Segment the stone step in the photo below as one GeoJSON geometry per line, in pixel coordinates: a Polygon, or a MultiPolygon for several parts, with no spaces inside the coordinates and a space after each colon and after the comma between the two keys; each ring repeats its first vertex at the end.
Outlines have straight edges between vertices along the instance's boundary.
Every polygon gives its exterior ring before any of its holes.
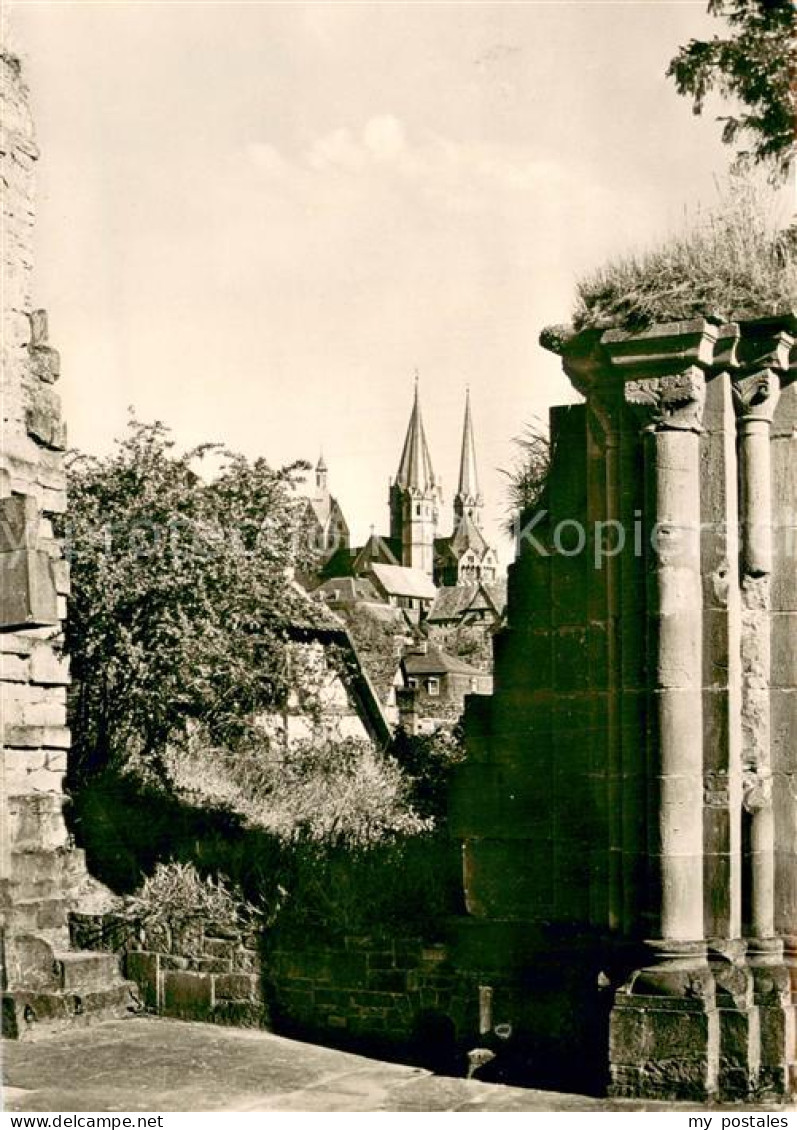
{"type": "Polygon", "coordinates": [[[121,980],[113,986],[81,993],[64,991],[46,992],[11,990],[4,993],[2,1001],[2,1034],[4,1038],[28,1040],[60,1030],[87,1025],[105,1020],[125,1018],[143,1011],[138,988],[133,982],[121,980]]]}
{"type": "Polygon", "coordinates": [[[3,924],[8,935],[31,934],[39,934],[43,931],[60,931],[67,928],[68,913],[71,908],[71,900],[56,895],[55,897],[15,901],[9,906],[4,907],[2,911],[3,924]]]}
{"type": "Polygon", "coordinates": [[[54,966],[60,989],[66,992],[83,993],[112,987],[122,981],[119,956],[111,953],[84,951],[55,952],[54,959],[54,966]]]}
{"type": "Polygon", "coordinates": [[[81,849],[68,850],[62,849],[54,851],[17,850],[8,853],[9,876],[6,882],[11,903],[42,901],[66,895],[71,889],[76,889],[86,877],[85,852],[81,849]]]}

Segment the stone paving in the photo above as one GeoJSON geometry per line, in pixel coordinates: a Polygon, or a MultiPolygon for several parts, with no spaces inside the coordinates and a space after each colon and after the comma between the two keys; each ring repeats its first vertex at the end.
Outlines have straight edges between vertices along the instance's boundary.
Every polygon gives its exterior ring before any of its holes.
{"type": "MultiPolygon", "coordinates": [[[[254,1111],[459,1111],[463,1112],[610,1111],[674,1109],[672,1104],[635,1101],[611,1101],[436,1076],[415,1067],[379,1061],[262,1032],[151,1018],[134,1018],[61,1033],[26,1042],[3,1042],[4,1108],[9,1111],[95,1112],[254,1111]]],[[[678,1109],[700,1109],[679,1104],[678,1109]]]]}

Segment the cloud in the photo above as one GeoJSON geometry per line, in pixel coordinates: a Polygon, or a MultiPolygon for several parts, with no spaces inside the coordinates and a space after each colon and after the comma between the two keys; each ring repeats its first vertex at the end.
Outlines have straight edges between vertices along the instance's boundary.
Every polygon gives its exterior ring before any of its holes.
{"type": "Polygon", "coordinates": [[[567,185],[574,186],[577,174],[566,172],[558,163],[533,151],[530,147],[472,140],[460,140],[425,131],[413,138],[402,121],[391,113],[371,116],[358,128],[340,126],[311,140],[300,153],[288,158],[265,140],[249,143],[247,157],[259,174],[273,182],[288,180],[297,194],[335,193],[335,179],[346,181],[349,190],[370,194],[381,189],[413,196],[417,202],[455,213],[495,209],[498,195],[535,196],[540,207],[551,194],[561,194],[567,185]]]}

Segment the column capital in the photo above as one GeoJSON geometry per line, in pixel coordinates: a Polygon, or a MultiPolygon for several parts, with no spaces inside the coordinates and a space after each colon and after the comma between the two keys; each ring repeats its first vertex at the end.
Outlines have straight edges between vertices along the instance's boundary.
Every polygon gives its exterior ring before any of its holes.
{"type": "Polygon", "coordinates": [[[738,419],[743,420],[760,420],[771,424],[780,394],[780,379],[772,369],[765,368],[755,372],[734,374],[731,383],[734,407],[738,419]]]}
{"type": "Polygon", "coordinates": [[[624,387],[625,401],[641,421],[643,431],[673,430],[701,432],[706,391],[704,373],[694,366],[680,373],[656,377],[648,377],[626,381],[624,387]]]}

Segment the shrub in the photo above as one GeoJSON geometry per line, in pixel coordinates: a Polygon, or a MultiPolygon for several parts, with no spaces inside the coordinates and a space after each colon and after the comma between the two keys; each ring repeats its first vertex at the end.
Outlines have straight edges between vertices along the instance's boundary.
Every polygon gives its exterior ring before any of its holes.
{"type": "Polygon", "coordinates": [[[428,831],[432,825],[413,808],[411,796],[412,785],[393,757],[376,751],[369,743],[349,738],[335,740],[321,735],[285,746],[267,742],[233,750],[207,747],[197,734],[193,741],[171,749],[165,758],[168,775],[178,794],[187,802],[202,807],[225,808],[243,818],[244,825],[264,831],[286,843],[308,842],[362,847],[428,831]]]}
{"type": "Polygon", "coordinates": [[[533,510],[540,505],[546,486],[552,458],[551,442],[547,431],[536,421],[526,425],[523,432],[512,440],[515,451],[515,461],[510,468],[500,470],[506,478],[506,495],[509,507],[509,513],[505,528],[510,537],[516,537],[518,527],[533,510]]]}
{"type": "Polygon", "coordinates": [[[651,324],[713,315],[725,320],[776,314],[797,302],[797,248],[793,233],[778,231],[774,196],[750,181],[735,177],[721,195],[718,206],[701,214],[685,231],[642,253],[613,260],[577,283],[578,300],[573,319],[576,329],[614,325],[635,331],[651,324]]]}
{"type": "Polygon", "coordinates": [[[260,921],[260,913],[252,904],[245,901],[239,890],[229,888],[222,879],[209,876],[202,879],[193,864],[173,862],[158,863],[153,874],[145,879],[139,890],[125,899],[124,912],[127,918],[153,925],[166,925],[172,930],[179,929],[195,921],[229,931],[251,928],[260,921]]]}

